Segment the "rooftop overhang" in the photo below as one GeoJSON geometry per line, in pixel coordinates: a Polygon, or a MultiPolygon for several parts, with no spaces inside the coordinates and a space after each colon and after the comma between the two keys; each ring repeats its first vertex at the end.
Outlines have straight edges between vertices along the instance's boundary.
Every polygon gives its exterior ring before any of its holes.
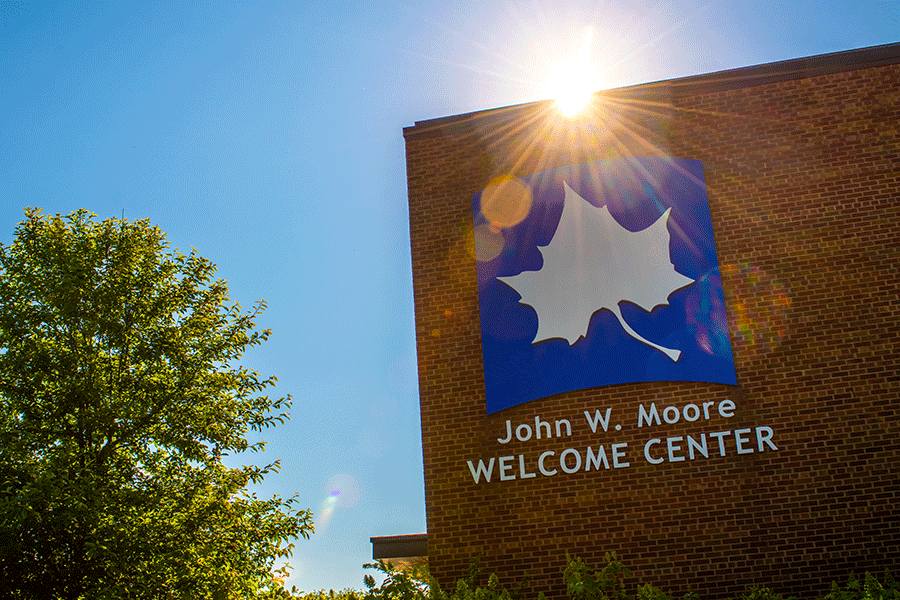
{"type": "Polygon", "coordinates": [[[393,536],[373,537],[370,538],[373,548],[373,559],[407,558],[412,557],[423,557],[427,556],[427,534],[414,534],[393,536]]]}

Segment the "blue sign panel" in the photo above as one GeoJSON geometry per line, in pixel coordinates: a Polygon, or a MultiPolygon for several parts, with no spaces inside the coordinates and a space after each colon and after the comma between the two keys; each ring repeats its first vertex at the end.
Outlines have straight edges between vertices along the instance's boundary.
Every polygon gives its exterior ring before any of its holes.
{"type": "Polygon", "coordinates": [[[702,166],[699,161],[664,157],[645,157],[593,162],[555,168],[524,177],[496,182],[473,196],[487,412],[491,413],[553,394],[613,384],[652,381],[690,381],[737,384],[702,166]]]}

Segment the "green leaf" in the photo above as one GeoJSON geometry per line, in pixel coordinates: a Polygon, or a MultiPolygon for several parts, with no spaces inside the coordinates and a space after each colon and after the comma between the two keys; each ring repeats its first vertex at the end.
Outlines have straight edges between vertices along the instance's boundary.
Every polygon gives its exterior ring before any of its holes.
{"type": "MultiPolygon", "coordinates": [[[[296,507],[296,498],[261,500],[244,488],[278,469],[278,461],[266,466],[226,467],[221,458],[250,448],[248,433],[285,422],[291,397],[272,398],[264,393],[276,382],[240,364],[244,351],[265,341],[271,332],[256,329],[256,320],[266,306],[262,300],[247,312],[229,298],[226,282],[217,278],[214,264],[192,251],[187,255],[171,250],[163,232],[146,221],[102,220],[83,209],[67,216],[44,216],[39,209],[27,209],[10,246],[0,244],[0,535],[0,579],[11,597],[34,598],[90,597],[109,598],[144,596],[211,598],[275,597],[282,588],[273,571],[275,560],[291,555],[292,540],[312,532],[312,513],[296,507]]],[[[256,441],[252,447],[261,452],[265,443],[256,441]]]]}

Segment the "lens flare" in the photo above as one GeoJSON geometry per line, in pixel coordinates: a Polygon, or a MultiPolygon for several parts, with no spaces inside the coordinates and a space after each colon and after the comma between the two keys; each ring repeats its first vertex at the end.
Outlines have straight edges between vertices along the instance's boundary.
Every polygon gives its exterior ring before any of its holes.
{"type": "Polygon", "coordinates": [[[732,352],[728,334],[728,326],[726,314],[726,307],[720,298],[721,278],[718,273],[706,273],[695,280],[694,289],[696,293],[690,294],[685,304],[686,316],[686,322],[694,328],[698,346],[709,355],[730,356],[732,352]]]}
{"type": "Polygon", "coordinates": [[[320,531],[324,531],[329,524],[334,514],[340,492],[340,490],[332,490],[332,491],[323,502],[318,513],[318,518],[316,524],[316,528],[320,531]]]}
{"type": "Polygon", "coordinates": [[[493,180],[482,192],[480,198],[480,210],[493,231],[498,232],[503,228],[511,227],[519,223],[529,214],[533,200],[530,188],[517,179],[508,176],[493,180]]]}
{"type": "Polygon", "coordinates": [[[499,256],[503,249],[505,240],[503,234],[493,229],[493,227],[487,224],[480,224],[474,228],[474,252],[476,260],[480,262],[488,262],[499,256]]]}
{"type": "Polygon", "coordinates": [[[326,529],[334,516],[337,509],[352,508],[357,505],[360,499],[360,490],[359,485],[355,478],[346,474],[337,474],[328,479],[325,485],[326,496],[319,509],[315,525],[318,533],[326,529]]]}
{"type": "Polygon", "coordinates": [[[760,268],[747,263],[725,265],[722,269],[723,280],[727,280],[726,287],[732,289],[734,313],[729,315],[732,325],[731,334],[735,350],[753,356],[767,355],[779,347],[789,338],[789,318],[792,301],[787,284],[772,277],[760,268]]]}

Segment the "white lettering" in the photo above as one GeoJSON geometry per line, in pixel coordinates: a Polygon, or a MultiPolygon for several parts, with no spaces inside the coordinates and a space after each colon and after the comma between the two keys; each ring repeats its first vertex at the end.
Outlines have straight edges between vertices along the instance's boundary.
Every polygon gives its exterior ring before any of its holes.
{"type": "Polygon", "coordinates": [[[511,441],[512,437],[512,432],[510,420],[506,420],[506,428],[507,434],[505,438],[497,438],[497,441],[501,444],[505,444],[511,441]]]}
{"type": "Polygon", "coordinates": [[[720,456],[725,456],[725,447],[723,437],[730,434],[730,430],[721,432],[710,433],[709,436],[718,439],[720,454],[720,456]]]}
{"type": "MultiPolygon", "coordinates": [[[[638,428],[647,425],[660,425],[663,421],[667,424],[676,424],[682,417],[689,422],[695,422],[702,417],[707,420],[711,418],[709,409],[717,403],[713,401],[702,402],[702,408],[696,404],[692,403],[686,404],[682,409],[675,405],[665,406],[660,412],[655,403],[651,403],[649,409],[642,404],[639,405],[638,416],[638,428]]],[[[735,405],[732,400],[724,400],[718,403],[718,412],[720,416],[727,418],[734,417],[735,405]]],[[[584,411],[590,425],[592,422],[586,410],[584,411]]],[[[597,417],[593,421],[596,423],[597,417]]]]}
{"type": "Polygon", "coordinates": [[[648,413],[645,409],[643,404],[639,404],[638,427],[642,427],[645,423],[649,425],[657,424],[657,425],[661,424],[659,416],[656,408],[655,403],[651,403],[650,412],[648,413]]]}
{"type": "Polygon", "coordinates": [[[597,455],[594,455],[591,447],[587,448],[585,467],[585,471],[590,471],[592,464],[594,469],[599,470],[601,461],[605,469],[610,469],[604,447],[600,445],[597,455]]]}
{"type": "Polygon", "coordinates": [[[625,458],[625,449],[627,449],[627,443],[612,444],[613,464],[614,468],[619,468],[631,466],[629,462],[620,462],[620,458],[625,458]]]}
{"type": "Polygon", "coordinates": [[[694,451],[695,449],[701,454],[708,459],[708,453],[706,439],[706,434],[701,434],[702,445],[696,442],[691,436],[687,436],[688,450],[690,459],[692,460],[695,458],[694,451]]]}
{"type": "Polygon", "coordinates": [[[486,468],[483,461],[479,459],[477,469],[471,461],[467,461],[471,473],[476,484],[479,483],[481,476],[484,476],[486,481],[490,482],[495,459],[492,457],[489,461],[488,465],[486,468]]]}
{"type": "Polygon", "coordinates": [[[532,472],[527,474],[525,467],[525,459],[524,455],[519,455],[520,474],[520,478],[523,479],[532,478],[536,477],[536,474],[532,472]]]}
{"type": "Polygon", "coordinates": [[[563,423],[566,427],[566,435],[571,437],[571,425],[569,421],[565,419],[555,420],[556,435],[559,437],[563,435],[561,432],[561,426],[563,423]]]}
{"type": "Polygon", "coordinates": [[[675,442],[680,442],[683,438],[679,436],[675,437],[671,437],[667,438],[666,443],[667,441],[668,458],[669,462],[677,462],[686,460],[684,456],[676,456],[675,453],[681,449],[680,445],[676,445],[675,442]]]}
{"type": "Polygon", "coordinates": [[[771,440],[773,434],[773,430],[770,427],[764,426],[756,428],[756,433],[759,451],[762,452],[764,443],[769,446],[773,450],[777,450],[777,448],[771,440]],[[767,435],[762,435],[764,431],[767,435]]]}
{"type": "Polygon", "coordinates": [[[580,455],[578,451],[570,448],[563,451],[560,455],[560,465],[564,472],[569,473],[569,474],[574,473],[580,470],[582,460],[580,455]],[[566,455],[574,455],[576,459],[576,465],[571,469],[568,468],[566,462],[566,455]]]}
{"type": "MultiPolygon", "coordinates": [[[[726,439],[733,435],[735,447],[733,451],[740,455],[778,449],[773,440],[773,428],[766,426],[681,436],[648,439],[644,445],[644,457],[649,464],[671,463],[710,457],[710,445],[707,436],[718,441],[718,456],[727,456],[726,439]],[[665,449],[655,448],[664,443],[665,449]]],[[[626,460],[627,442],[607,445],[587,446],[584,456],[575,448],[563,449],[559,455],[551,449],[538,455],[537,470],[544,476],[554,476],[561,470],[568,474],[584,471],[629,467],[631,463],[626,460]],[[549,458],[554,459],[558,456],[559,467],[549,466],[544,462],[549,458]]],[[[491,482],[496,461],[500,481],[536,478],[538,472],[529,470],[524,453],[510,456],[493,457],[488,460],[466,461],[474,483],[491,482]],[[514,464],[518,457],[518,470],[514,464]]],[[[714,402],[687,405],[680,410],[673,406],[664,407],[661,416],[654,402],[647,408],[640,404],[638,426],[677,422],[682,417],[691,422],[698,420],[714,402]]],[[[529,424],[520,424],[515,429],[515,436],[521,441],[527,441],[537,432],[537,438],[552,438],[552,424],[537,416],[533,430],[529,424]]],[[[584,410],[585,417],[594,432],[598,432],[601,426],[605,432],[609,426],[611,409],[596,410],[593,415],[584,410]]],[[[719,413],[727,418],[733,416],[735,408],[732,401],[722,401],[719,413]]],[[[506,421],[506,438],[498,438],[499,443],[511,442],[513,432],[511,421],[506,421]]],[[[569,428],[569,420],[555,420],[558,437],[563,423],[569,428]]]]}
{"type": "Polygon", "coordinates": [[[526,441],[530,439],[532,435],[532,430],[530,426],[526,424],[520,424],[516,429],[516,438],[520,441],[526,441]],[[519,433],[524,429],[525,433],[519,433]]]}
{"type": "Polygon", "coordinates": [[[741,437],[741,434],[748,434],[753,430],[748,428],[746,429],[739,429],[734,431],[735,440],[737,452],[739,454],[746,454],[754,452],[752,448],[745,448],[741,445],[750,441],[750,439],[745,437],[741,437]]]}
{"type": "Polygon", "coordinates": [[[663,462],[664,458],[655,459],[651,457],[650,453],[650,449],[651,445],[660,443],[660,440],[655,438],[647,441],[644,447],[644,452],[645,458],[649,463],[654,464],[658,464],[663,462]]]}
{"type": "Polygon", "coordinates": [[[667,406],[663,411],[663,419],[666,423],[670,424],[674,424],[679,420],[680,416],[679,410],[674,406],[667,406]],[[671,414],[674,416],[667,416],[671,414]]]}
{"type": "Polygon", "coordinates": [[[683,412],[684,419],[691,422],[698,420],[700,416],[700,411],[699,407],[694,404],[689,404],[684,407],[683,412]],[[690,415],[689,412],[693,412],[693,416],[690,415]]]}
{"type": "Polygon", "coordinates": [[[539,456],[538,463],[538,467],[540,472],[545,476],[552,476],[556,474],[557,470],[548,471],[544,466],[544,461],[547,456],[552,456],[556,453],[553,451],[546,451],[539,456]]]}
{"type": "Polygon", "coordinates": [[[729,418],[733,416],[735,408],[734,402],[730,400],[726,400],[719,403],[718,410],[719,414],[724,417],[729,418]]]}
{"type": "Polygon", "coordinates": [[[607,431],[611,409],[607,407],[605,415],[602,414],[599,409],[596,410],[593,419],[588,411],[584,411],[584,414],[593,433],[597,433],[597,428],[598,422],[602,427],[604,432],[607,431]]]}
{"type": "Polygon", "coordinates": [[[534,428],[535,428],[536,439],[541,439],[541,434],[542,428],[546,428],[546,437],[550,438],[552,437],[549,422],[541,421],[539,416],[535,416],[535,424],[534,428]]]}

